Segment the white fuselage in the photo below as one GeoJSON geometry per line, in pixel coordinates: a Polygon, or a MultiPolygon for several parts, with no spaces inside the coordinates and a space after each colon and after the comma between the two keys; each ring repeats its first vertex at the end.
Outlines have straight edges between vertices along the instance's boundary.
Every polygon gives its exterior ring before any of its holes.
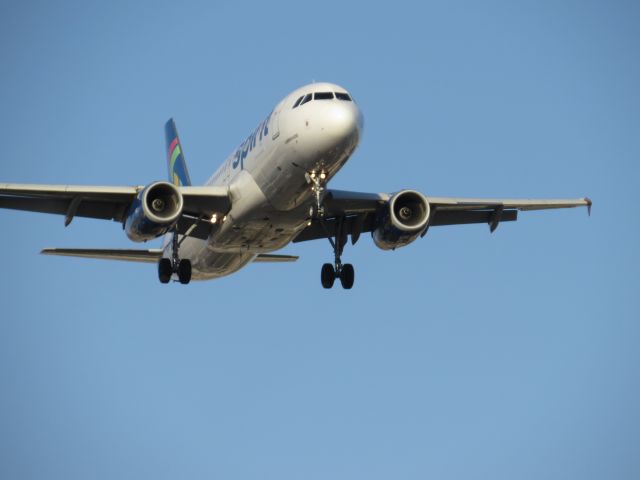
{"type": "MultiPolygon", "coordinates": [[[[272,112],[227,159],[205,184],[229,186],[232,208],[225,217],[217,220],[217,227],[206,241],[190,237],[185,238],[180,245],[180,257],[192,260],[193,279],[209,279],[231,274],[253,260],[257,254],[278,250],[292,241],[308,223],[310,206],[315,202],[306,173],[324,171],[327,181],[344,165],[359,143],[363,126],[362,114],[345,89],[334,84],[316,83],[295,90],[279,103],[272,112]],[[317,93],[313,98],[294,107],[299,97],[317,93]],[[324,98],[328,92],[334,94],[332,98],[324,98]]],[[[164,256],[171,257],[171,242],[165,241],[164,256]]]]}

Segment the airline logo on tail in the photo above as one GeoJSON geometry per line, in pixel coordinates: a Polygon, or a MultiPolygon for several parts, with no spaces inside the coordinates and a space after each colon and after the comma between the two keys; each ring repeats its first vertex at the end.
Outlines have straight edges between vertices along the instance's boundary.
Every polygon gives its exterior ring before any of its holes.
{"type": "Polygon", "coordinates": [[[175,186],[189,186],[191,183],[184,157],[178,135],[174,120],[170,119],[165,125],[165,137],[167,149],[168,161],[168,167],[169,179],[175,186]]]}

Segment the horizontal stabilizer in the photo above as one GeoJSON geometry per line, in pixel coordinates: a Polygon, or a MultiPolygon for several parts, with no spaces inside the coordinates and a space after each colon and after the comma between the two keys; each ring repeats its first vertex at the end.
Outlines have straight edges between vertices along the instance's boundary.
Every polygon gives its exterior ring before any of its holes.
{"type": "MultiPolygon", "coordinates": [[[[126,261],[148,263],[157,263],[162,256],[163,251],[160,249],[141,250],[137,249],[92,249],[70,248],[44,248],[40,254],[72,257],[126,261]]],[[[254,260],[254,262],[265,263],[272,263],[295,262],[300,257],[289,255],[265,254],[259,254],[254,260]]]]}
{"type": "Polygon", "coordinates": [[[87,258],[114,260],[148,263],[157,263],[162,256],[162,249],[139,250],[131,249],[86,249],[64,248],[46,248],[41,251],[41,254],[87,258]]]}
{"type": "Polygon", "coordinates": [[[254,260],[254,262],[265,263],[274,263],[291,262],[295,262],[300,258],[297,256],[288,255],[268,254],[259,254],[254,260]]]}

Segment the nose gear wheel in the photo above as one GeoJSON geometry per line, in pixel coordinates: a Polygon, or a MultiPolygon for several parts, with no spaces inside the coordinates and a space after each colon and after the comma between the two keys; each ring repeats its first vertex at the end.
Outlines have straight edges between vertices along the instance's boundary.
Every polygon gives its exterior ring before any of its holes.
{"type": "Polygon", "coordinates": [[[315,205],[311,206],[310,211],[310,217],[321,219],[325,217],[325,210],[322,201],[323,192],[324,192],[327,179],[327,174],[323,169],[318,172],[314,170],[305,174],[306,181],[311,184],[311,189],[314,195],[315,201],[315,205]]]}

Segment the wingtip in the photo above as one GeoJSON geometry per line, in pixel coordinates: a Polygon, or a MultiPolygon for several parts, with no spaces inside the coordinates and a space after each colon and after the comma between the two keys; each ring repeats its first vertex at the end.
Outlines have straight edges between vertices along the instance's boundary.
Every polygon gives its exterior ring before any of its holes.
{"type": "Polygon", "coordinates": [[[593,203],[591,199],[589,197],[585,197],[584,199],[586,203],[588,214],[588,216],[591,216],[592,204],[593,203]]]}

